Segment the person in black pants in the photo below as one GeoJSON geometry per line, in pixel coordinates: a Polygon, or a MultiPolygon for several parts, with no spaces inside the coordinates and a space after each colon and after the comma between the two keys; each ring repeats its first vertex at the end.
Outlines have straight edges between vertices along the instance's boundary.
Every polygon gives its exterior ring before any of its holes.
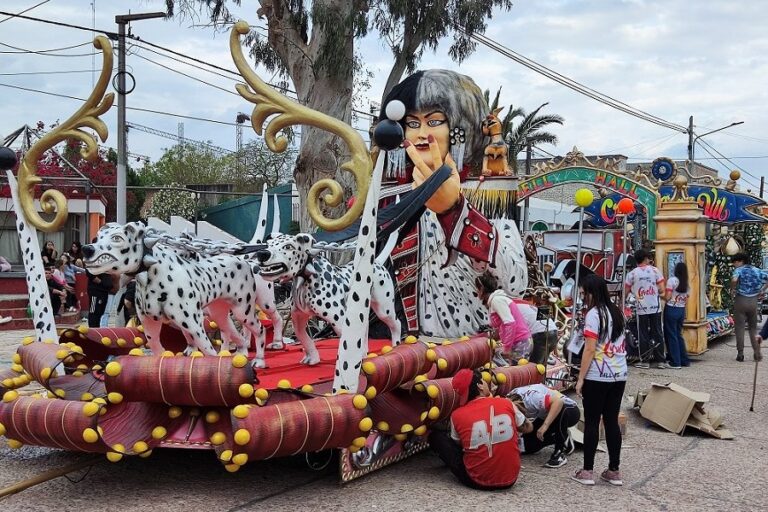
{"type": "Polygon", "coordinates": [[[665,294],[664,278],[659,269],[652,265],[650,253],[642,249],[635,252],[634,256],[638,266],[626,275],[625,285],[626,291],[637,299],[637,309],[636,313],[639,326],[638,339],[640,355],[640,362],[634,366],[646,369],[650,367],[647,358],[656,364],[658,369],[664,369],[668,368],[664,351],[664,338],[662,329],[661,308],[660,298],[665,294]]]}
{"type": "Polygon", "coordinates": [[[577,424],[580,418],[580,412],[576,403],[571,399],[541,384],[534,384],[513,389],[508,396],[519,410],[529,418],[533,419],[533,431],[523,435],[523,447],[526,454],[536,453],[546,446],[554,444],[554,450],[550,458],[544,465],[551,468],[561,467],[567,463],[567,455],[573,452],[575,447],[569,433],[568,429],[577,424]]]}
{"type": "Polygon", "coordinates": [[[87,271],[88,285],[88,294],[90,298],[90,305],[88,317],[88,323],[89,327],[99,327],[101,318],[106,308],[109,294],[112,287],[112,278],[107,274],[96,276],[87,271]]]}
{"type": "Polygon", "coordinates": [[[606,283],[602,278],[592,275],[585,278],[580,285],[587,309],[583,331],[584,344],[576,391],[582,398],[585,418],[584,437],[584,466],[570,478],[584,485],[595,485],[593,469],[599,436],[599,426],[602,418],[609,455],[609,467],[599,475],[601,479],[615,486],[623,485],[619,469],[622,438],[618,418],[628,373],[627,368],[624,335],[624,316],[617,306],[611,302],[606,283]]]}
{"type": "Polygon", "coordinates": [[[61,308],[62,298],[66,298],[67,293],[63,286],[54,279],[51,270],[45,270],[46,281],[48,286],[49,296],[53,312],[54,315],[58,315],[61,308]]]}

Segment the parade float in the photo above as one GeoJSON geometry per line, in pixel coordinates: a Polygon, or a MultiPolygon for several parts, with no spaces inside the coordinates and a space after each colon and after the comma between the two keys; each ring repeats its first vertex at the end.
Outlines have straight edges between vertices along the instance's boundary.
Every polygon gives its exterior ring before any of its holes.
{"type": "Polygon", "coordinates": [[[13,449],[29,445],[103,454],[114,463],[127,456],[149,457],[156,448],[211,449],[229,472],[249,462],[303,454],[312,465],[325,465],[334,450],[340,450],[339,467],[344,482],[423,449],[427,431],[462,404],[450,379],[461,368],[485,368],[484,378],[497,384],[501,393],[554,376],[559,370],[521,360],[514,366],[495,366],[496,341],[489,335],[485,311],[474,290],[475,276],[493,271],[506,290],[519,296],[528,286],[528,267],[517,225],[505,219],[487,219],[461,194],[459,169],[496,157],[496,152],[485,153],[480,124],[488,113],[479,88],[467,77],[448,71],[425,72],[405,81],[398,98],[391,99],[373,137],[377,144],[373,160],[361,137],[350,126],[281,96],[256,76],[242,54],[240,38],[249,31],[247,23],[239,22],[230,33],[230,50],[245,83],[235,87],[242,97],[255,104],[251,123],[273,151],[285,151],[287,142],[278,132],[301,123],[334,133],[347,145],[351,159],[340,167],[354,177],[357,199],[339,219],[325,217],[326,208],[342,202],[341,185],[329,178],[313,185],[305,204],[321,231],[312,235],[255,237],[252,244],[233,244],[159,233],[139,223],[107,224],[84,250],[85,263],[94,275],[107,272],[135,278],[140,327],[57,329],[47,290],[36,231],[56,231],[66,221],[67,203],[59,192],[49,189],[39,198],[44,215],[35,210],[33,191],[42,180],[35,172],[40,154],[68,138],[80,141],[86,158],[96,155],[97,141],[84,127],[106,140],[107,127],[99,117],[112,106],[113,93],[105,94],[113,66],[109,39],[99,35],[93,43],[103,54],[103,69],[93,92],[79,111],[46,135],[23,156],[17,178],[8,170],[36,334],[21,341],[10,368],[0,370],[0,433],[13,449]],[[300,346],[284,345],[281,350],[264,351],[267,342],[282,345],[279,326],[261,321],[274,311],[274,283],[292,284],[291,318],[300,346]],[[412,134],[422,107],[445,105],[441,123],[426,122],[420,134],[412,134]],[[312,317],[319,317],[336,332],[333,338],[313,339],[305,327],[312,317]],[[322,255],[338,251],[354,251],[353,262],[339,268],[322,255]],[[425,132],[444,124],[440,147],[425,132]],[[432,85],[441,83],[443,98],[428,98],[432,85]],[[384,176],[398,178],[382,190],[384,176]]]}

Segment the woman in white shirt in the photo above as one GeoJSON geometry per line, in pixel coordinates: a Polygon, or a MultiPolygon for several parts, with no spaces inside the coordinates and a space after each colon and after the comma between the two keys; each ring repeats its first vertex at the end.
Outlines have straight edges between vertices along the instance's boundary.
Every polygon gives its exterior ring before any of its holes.
{"type": "Polygon", "coordinates": [[[576,391],[582,398],[584,411],[584,466],[570,478],[584,485],[595,485],[593,466],[599,438],[599,426],[602,418],[609,457],[609,467],[599,476],[603,480],[615,486],[623,485],[619,469],[622,438],[618,418],[627,378],[626,349],[624,337],[624,316],[617,306],[611,302],[605,280],[595,275],[588,275],[579,283],[584,296],[584,302],[588,308],[583,331],[584,345],[576,391]]]}
{"type": "Polygon", "coordinates": [[[666,288],[666,305],[664,309],[664,334],[670,368],[679,369],[683,366],[690,366],[685,342],[682,335],[683,323],[685,319],[685,310],[690,291],[687,266],[684,262],[678,262],[674,269],[674,276],[667,281],[666,288]]]}

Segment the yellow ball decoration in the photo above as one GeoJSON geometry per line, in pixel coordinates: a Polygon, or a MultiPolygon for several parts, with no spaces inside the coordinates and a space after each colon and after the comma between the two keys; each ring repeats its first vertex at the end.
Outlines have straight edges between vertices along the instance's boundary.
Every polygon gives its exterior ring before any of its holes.
{"type": "Polygon", "coordinates": [[[245,429],[240,429],[235,432],[234,436],[234,440],[237,445],[243,446],[249,443],[251,439],[251,435],[249,431],[245,429]]]}
{"type": "Polygon", "coordinates": [[[127,341],[126,340],[122,338],[118,338],[116,341],[116,344],[120,347],[126,347],[127,343],[127,341]]]}
{"type": "Polygon", "coordinates": [[[33,336],[32,338],[31,336],[23,339],[22,344],[25,346],[32,344],[35,340],[33,336]]]}
{"type": "Polygon", "coordinates": [[[85,325],[81,325],[76,329],[82,334],[87,334],[89,330],[89,327],[85,325]]]}
{"type": "Polygon", "coordinates": [[[424,425],[422,425],[418,427],[413,431],[415,435],[419,436],[423,436],[426,432],[427,431],[427,427],[424,425]]]}
{"type": "Polygon", "coordinates": [[[247,357],[241,354],[238,354],[232,358],[232,362],[233,366],[237,368],[241,368],[245,366],[246,365],[248,361],[247,357]]]}
{"type": "Polygon", "coordinates": [[[385,421],[379,421],[376,426],[377,430],[384,432],[385,432],[389,431],[390,427],[388,423],[385,421]]]}
{"type": "Polygon", "coordinates": [[[216,446],[223,444],[226,440],[226,435],[222,432],[216,432],[210,436],[210,443],[216,446]]]}
{"type": "Polygon", "coordinates": [[[147,443],[143,441],[138,441],[133,445],[132,450],[134,453],[141,454],[149,450],[149,447],[147,443]]]}
{"type": "Polygon", "coordinates": [[[578,206],[585,208],[591,205],[594,200],[594,196],[591,190],[586,188],[582,188],[577,190],[575,194],[575,201],[578,206]]]}
{"type": "Polygon", "coordinates": [[[368,400],[372,400],[376,397],[377,393],[377,389],[373,386],[371,386],[366,389],[364,395],[368,400]]]}
{"type": "Polygon", "coordinates": [[[365,374],[370,375],[374,374],[376,371],[376,366],[373,362],[369,361],[366,361],[362,363],[362,368],[365,374]]]}
{"type": "Polygon", "coordinates": [[[4,436],[6,434],[6,430],[5,426],[1,423],[0,424],[0,436],[4,436]]]}
{"type": "Polygon", "coordinates": [[[138,331],[143,333],[144,331],[144,327],[141,325],[137,327],[137,329],[138,331]]]}
{"type": "Polygon", "coordinates": [[[416,336],[410,335],[406,337],[404,341],[407,344],[413,344],[417,343],[418,339],[417,340],[416,336]]]}
{"type": "Polygon", "coordinates": [[[220,419],[220,413],[217,411],[210,411],[206,413],[205,418],[206,423],[212,424],[218,422],[220,419]]]}
{"type": "Polygon", "coordinates": [[[401,425],[401,433],[406,433],[411,432],[415,429],[414,428],[411,424],[406,424],[408,423],[401,425]]]}
{"type": "Polygon", "coordinates": [[[438,386],[432,384],[427,387],[427,393],[430,398],[434,399],[438,397],[440,392],[438,386]]]}
{"type": "Polygon", "coordinates": [[[284,390],[292,388],[291,383],[288,379],[282,379],[278,381],[277,386],[280,389],[284,389],[284,390]]]}
{"type": "Polygon", "coordinates": [[[3,402],[9,403],[17,399],[19,395],[17,391],[13,390],[11,390],[6,392],[3,396],[3,402]]]}
{"type": "Polygon", "coordinates": [[[115,377],[120,374],[122,370],[122,366],[117,361],[113,361],[108,363],[105,369],[106,374],[111,377],[115,377]]]}
{"type": "Polygon", "coordinates": [[[367,398],[363,395],[355,395],[353,398],[352,402],[354,407],[359,410],[365,409],[368,403],[368,402],[367,398]]]}
{"type": "Polygon", "coordinates": [[[18,449],[22,447],[23,445],[24,444],[19,441],[14,439],[7,439],[7,444],[10,448],[14,449],[18,449]]]}
{"type": "Polygon", "coordinates": [[[3,387],[8,388],[8,389],[13,387],[14,385],[14,379],[9,378],[5,378],[1,383],[3,387]]]}
{"type": "Polygon", "coordinates": [[[405,434],[396,434],[394,437],[395,439],[399,441],[403,441],[407,439],[407,435],[405,434]]]}
{"type": "Polygon", "coordinates": [[[248,455],[244,453],[238,453],[240,454],[234,455],[231,459],[232,463],[237,464],[235,465],[241,466],[245,465],[248,461],[248,455]]]}
{"type": "Polygon", "coordinates": [[[152,455],[152,450],[147,450],[142,453],[138,453],[139,457],[143,458],[147,458],[152,455]]]}
{"type": "Polygon", "coordinates": [[[166,437],[168,433],[166,428],[162,426],[157,426],[152,430],[151,434],[152,438],[156,440],[160,440],[166,437]]]}
{"type": "Polygon", "coordinates": [[[190,357],[195,358],[203,357],[203,353],[199,351],[193,351],[190,355],[190,357]]]}
{"type": "Polygon", "coordinates": [[[218,354],[220,358],[221,357],[226,357],[231,356],[231,352],[228,350],[220,350],[218,354]]]}
{"type": "Polygon", "coordinates": [[[349,452],[353,454],[358,452],[360,449],[359,447],[352,445],[351,445],[347,448],[349,452]]]}
{"type": "Polygon", "coordinates": [[[143,350],[139,348],[134,348],[129,351],[129,355],[132,356],[143,356],[144,354],[143,350]]]}
{"type": "Polygon", "coordinates": [[[259,388],[254,393],[256,397],[257,398],[263,401],[267,400],[269,396],[269,392],[265,389],[263,388],[259,388]]]}
{"type": "Polygon", "coordinates": [[[249,408],[245,405],[237,405],[237,406],[233,408],[232,414],[237,418],[239,419],[243,419],[247,417],[249,413],[249,408]]]}
{"type": "Polygon", "coordinates": [[[481,374],[482,380],[487,383],[490,383],[492,379],[491,373],[484,371],[481,374]]]}
{"type": "Polygon", "coordinates": [[[216,322],[212,321],[210,322],[209,323],[209,327],[212,329],[218,329],[218,326],[216,322]]]}
{"type": "Polygon", "coordinates": [[[82,411],[85,416],[89,417],[93,416],[98,413],[99,409],[100,409],[99,404],[93,402],[89,402],[89,403],[84,404],[82,411]]]}
{"type": "Polygon", "coordinates": [[[77,370],[78,371],[75,371],[71,374],[75,377],[81,377],[85,374],[81,371],[77,370]]]}
{"type": "Polygon", "coordinates": [[[540,375],[544,375],[546,371],[546,367],[542,364],[537,364],[537,369],[540,374],[540,375]]]}
{"type": "Polygon", "coordinates": [[[123,459],[123,454],[114,452],[107,452],[106,456],[107,460],[114,463],[118,462],[123,459]]]}
{"type": "Polygon", "coordinates": [[[315,391],[314,390],[313,386],[309,384],[306,384],[301,387],[301,391],[305,393],[312,393],[315,391]]]}
{"type": "Polygon", "coordinates": [[[470,339],[470,337],[466,335],[462,336],[459,340],[460,341],[469,341],[470,339]]]}
{"type": "Polygon", "coordinates": [[[220,460],[224,462],[229,462],[232,458],[233,454],[232,450],[227,449],[227,450],[222,451],[219,457],[220,460]]]}
{"type": "Polygon", "coordinates": [[[447,346],[452,344],[452,340],[448,339],[445,339],[442,343],[443,346],[447,346]]]}
{"type": "Polygon", "coordinates": [[[243,398],[247,398],[251,397],[254,393],[254,386],[248,383],[244,383],[239,386],[238,391],[239,395],[243,398]]]}
{"type": "Polygon", "coordinates": [[[429,412],[425,411],[420,414],[420,421],[423,422],[427,419],[428,415],[428,413],[429,412]]]}
{"type": "Polygon", "coordinates": [[[233,473],[239,470],[240,468],[240,466],[236,464],[228,464],[224,466],[226,467],[225,468],[228,472],[233,473]]]}
{"type": "Polygon", "coordinates": [[[352,445],[361,448],[366,445],[366,437],[357,437],[352,441],[352,445]]]}
{"type": "Polygon", "coordinates": [[[496,375],[495,373],[496,380],[498,384],[505,384],[507,381],[507,377],[505,374],[501,373],[497,373],[496,375]]]}
{"type": "Polygon", "coordinates": [[[171,406],[168,410],[168,414],[169,418],[174,419],[175,419],[181,416],[183,411],[181,407],[177,406],[171,406]]]}
{"type": "Polygon", "coordinates": [[[110,346],[111,344],[111,339],[108,337],[102,337],[101,339],[101,343],[105,346],[110,346]]]}
{"type": "Polygon", "coordinates": [[[521,366],[527,365],[529,362],[526,358],[522,358],[518,360],[518,365],[521,366]]]}
{"type": "Polygon", "coordinates": [[[166,350],[162,352],[161,357],[174,357],[175,355],[172,351],[166,350]]]}
{"type": "Polygon", "coordinates": [[[433,362],[437,359],[437,353],[431,348],[426,351],[425,356],[428,361],[433,362]]]}
{"type": "Polygon", "coordinates": [[[379,355],[373,352],[371,352],[366,355],[366,358],[374,358],[378,356],[379,355]]]}
{"type": "Polygon", "coordinates": [[[439,370],[446,370],[448,366],[448,364],[447,360],[443,358],[439,358],[437,362],[437,366],[439,370]]]}
{"type": "Polygon", "coordinates": [[[414,378],[414,382],[417,383],[423,382],[427,380],[428,380],[428,378],[427,376],[422,374],[423,375],[418,375],[414,378]]]}
{"type": "Polygon", "coordinates": [[[393,348],[393,347],[389,345],[386,345],[382,347],[381,352],[382,354],[386,354],[394,349],[393,348]]]}
{"type": "Polygon", "coordinates": [[[359,429],[364,432],[370,431],[373,427],[373,422],[371,418],[369,417],[364,417],[359,423],[359,429]]]}
{"type": "Polygon", "coordinates": [[[142,337],[140,337],[136,336],[138,337],[134,337],[133,341],[135,346],[140,346],[144,345],[145,341],[142,337]]]}
{"type": "Polygon", "coordinates": [[[54,391],[54,395],[57,397],[62,399],[66,397],[66,392],[62,389],[59,388],[54,391]]]}
{"type": "Polygon", "coordinates": [[[429,409],[427,416],[430,420],[435,420],[439,418],[440,414],[440,409],[436,406],[434,406],[429,409]]]}
{"type": "Polygon", "coordinates": [[[94,397],[92,393],[88,392],[85,392],[81,395],[80,400],[83,401],[89,401],[93,400],[94,397]]]}
{"type": "Polygon", "coordinates": [[[83,432],[82,436],[84,441],[88,443],[95,443],[98,441],[99,437],[98,433],[93,429],[91,428],[86,428],[83,432]]]}
{"type": "Polygon", "coordinates": [[[51,376],[52,372],[52,368],[43,368],[40,372],[40,376],[42,380],[48,380],[51,376]]]}
{"type": "Polygon", "coordinates": [[[65,349],[61,349],[56,352],[56,358],[60,360],[64,359],[69,355],[69,351],[65,349]]]}
{"type": "Polygon", "coordinates": [[[21,356],[20,354],[16,353],[15,352],[12,356],[12,362],[15,364],[21,364],[22,361],[21,356]]]}

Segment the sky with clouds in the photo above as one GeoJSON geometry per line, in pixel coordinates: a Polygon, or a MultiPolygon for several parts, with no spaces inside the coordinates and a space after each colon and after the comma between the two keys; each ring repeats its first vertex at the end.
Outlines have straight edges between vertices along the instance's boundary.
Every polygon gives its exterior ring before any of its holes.
{"type": "MultiPolygon", "coordinates": [[[[768,2],[723,0],[532,0],[516,2],[509,12],[496,12],[485,34],[505,46],[587,86],[673,123],[687,125],[690,114],[694,116],[695,132],[700,134],[741,120],[745,124],[702,138],[747,172],[741,187],[756,189],[768,163],[768,37],[768,2]]],[[[502,89],[502,102],[531,110],[548,101],[546,111],[564,116],[565,126],[552,128],[560,140],[558,147],[542,146],[548,153],[563,154],[575,146],[586,154],[624,154],[634,161],[649,161],[660,156],[686,158],[687,135],[637,119],[578,94],[482,46],[460,66],[449,59],[446,42],[434,53],[426,51],[419,67],[456,69],[473,77],[482,88],[502,89]]],[[[92,38],[88,32],[0,16],[0,83],[84,98],[92,91],[91,57],[87,46],[54,52],[69,57],[21,53],[8,45],[27,50],[46,50],[85,43],[92,38]],[[17,74],[61,70],[85,72],[66,74],[17,74]]],[[[238,111],[249,112],[252,106],[240,97],[176,74],[144,59],[155,61],[234,92],[234,81],[159,56],[144,49],[131,48],[128,64],[138,83],[126,102],[130,106],[233,123],[238,111]]],[[[131,27],[135,36],[226,68],[235,69],[228,51],[228,34],[195,24],[195,20],[140,20],[131,27]]],[[[4,136],[21,125],[67,118],[81,105],[76,101],[0,86],[0,134],[4,136]]],[[[185,136],[234,149],[236,127],[129,110],[128,121],[173,133],[183,120],[185,136]]],[[[79,25],[92,26],[91,0],[49,0],[26,15],[79,25]]],[[[95,27],[115,31],[114,15],[164,10],[164,0],[96,0],[95,27]]],[[[391,65],[387,48],[372,35],[358,43],[367,68],[374,74],[372,89],[365,94],[378,100],[391,65]]],[[[157,159],[173,141],[133,130],[129,138],[129,151],[157,159]]],[[[723,177],[734,165],[713,159],[698,143],[695,159],[720,171],[723,177]]],[[[256,0],[244,0],[233,12],[257,26],[256,0]]],[[[0,11],[19,12],[43,0],[3,0],[0,11]]],[[[103,116],[110,129],[108,146],[116,146],[116,109],[103,116]]],[[[246,141],[255,135],[246,128],[246,141]]],[[[206,25],[204,16],[196,23],[206,25]]]]}

